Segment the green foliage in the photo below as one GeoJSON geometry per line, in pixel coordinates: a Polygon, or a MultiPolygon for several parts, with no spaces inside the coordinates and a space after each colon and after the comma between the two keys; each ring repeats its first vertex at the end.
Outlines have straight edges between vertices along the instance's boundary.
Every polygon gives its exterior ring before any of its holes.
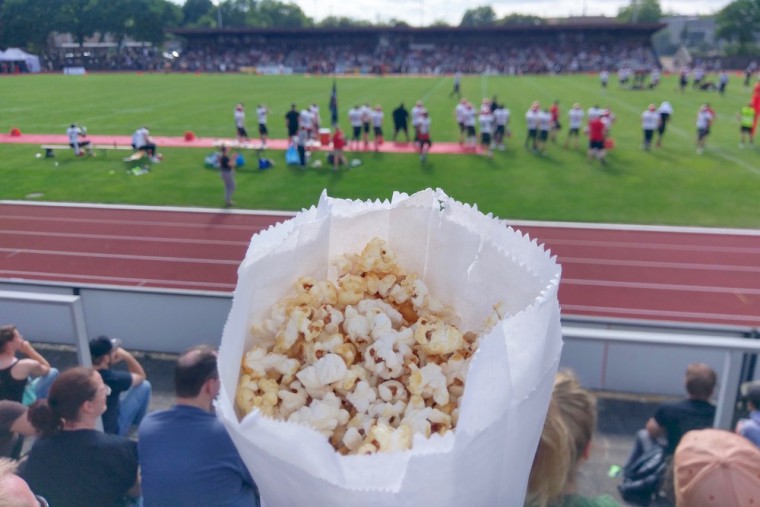
{"type": "Polygon", "coordinates": [[[538,16],[528,15],[514,13],[506,16],[499,20],[499,23],[505,25],[541,25],[546,24],[546,19],[538,16]]]}
{"type": "Polygon", "coordinates": [[[56,17],[49,14],[56,11],[55,6],[59,0],[6,0],[3,4],[0,14],[0,21],[2,29],[0,33],[0,40],[5,47],[24,47],[34,51],[41,51],[47,47],[47,41],[49,33],[56,29],[56,17]]]}
{"type": "Polygon", "coordinates": [[[755,34],[760,28],[760,0],[735,0],[720,11],[716,18],[717,27],[716,31],[716,35],[722,39],[738,45],[737,53],[742,54],[750,52],[750,47],[755,46],[755,34]]]}
{"type": "Polygon", "coordinates": [[[662,10],[658,0],[631,0],[630,4],[620,9],[617,16],[618,20],[629,23],[652,23],[659,22],[662,16],[662,10]]]}
{"type": "MultiPolygon", "coordinates": [[[[675,92],[677,76],[665,76],[660,90],[631,91],[612,86],[602,93],[597,76],[579,76],[463,77],[463,95],[477,103],[484,96],[498,95],[512,112],[512,133],[505,152],[497,151],[492,161],[476,154],[432,154],[423,166],[416,155],[364,152],[348,153],[348,159],[359,158],[363,165],[334,175],[327,167],[302,171],[284,166],[282,151],[268,150],[277,167],[266,171],[255,169],[256,153],[246,150],[247,164],[238,171],[236,201],[241,208],[295,210],[314,204],[324,187],[334,196],[350,198],[388,198],[394,190],[410,192],[429,187],[440,187],[457,199],[478,205],[480,210],[515,219],[744,227],[760,228],[760,168],[757,149],[738,149],[739,127],[734,115],[749,98],[738,77],[732,77],[726,96],[697,91],[675,92]],[[563,121],[572,102],[610,106],[618,117],[611,131],[616,143],[606,167],[586,162],[584,137],[578,149],[563,149],[567,126],[560,132],[558,144],[549,144],[546,156],[535,156],[523,148],[525,129],[523,115],[534,99],[546,104],[559,98],[563,121]],[[676,108],[662,148],[648,153],[641,150],[640,115],[647,105],[667,99],[676,108]],[[708,100],[718,112],[705,154],[699,157],[694,150],[695,116],[700,104],[708,100]]],[[[293,100],[300,106],[316,101],[326,118],[332,77],[150,74],[95,74],[84,77],[52,75],[26,76],[3,81],[3,102],[9,104],[0,118],[0,133],[17,126],[24,133],[63,133],[70,122],[86,125],[91,134],[130,135],[136,127],[147,122],[155,136],[179,136],[189,130],[204,138],[234,138],[233,104],[266,102],[270,109],[269,127],[273,138],[285,138],[284,115],[293,100]]],[[[91,159],[76,159],[71,151],[57,152],[55,159],[36,158],[40,145],[7,145],[0,145],[0,199],[25,199],[28,194],[42,192],[44,200],[216,207],[223,205],[222,184],[217,172],[203,168],[203,159],[210,149],[170,148],[159,146],[165,160],[144,176],[127,176],[120,152],[108,152],[91,159]]],[[[379,103],[386,109],[385,134],[391,135],[390,111],[402,100],[408,105],[422,97],[432,116],[434,144],[459,140],[452,112],[458,99],[449,96],[452,78],[366,78],[338,78],[339,103],[379,103]]],[[[346,127],[347,117],[343,108],[339,121],[346,127]]],[[[324,162],[324,151],[313,155],[324,162]]]]}
{"type": "Polygon", "coordinates": [[[293,3],[286,3],[275,0],[261,0],[257,6],[257,26],[264,27],[297,28],[312,26],[313,22],[311,18],[307,17],[300,7],[293,3]]]}
{"type": "Polygon", "coordinates": [[[339,16],[327,16],[316,25],[322,28],[338,28],[361,27],[368,27],[373,25],[370,21],[339,16]]]}
{"type": "Polygon", "coordinates": [[[189,27],[198,26],[199,21],[206,16],[210,16],[215,17],[215,8],[211,0],[186,0],[182,8],[182,26],[189,27]]]}
{"type": "Polygon", "coordinates": [[[486,26],[493,25],[496,21],[496,14],[493,8],[489,5],[485,5],[483,6],[467,9],[463,15],[460,26],[465,27],[486,26]]]}

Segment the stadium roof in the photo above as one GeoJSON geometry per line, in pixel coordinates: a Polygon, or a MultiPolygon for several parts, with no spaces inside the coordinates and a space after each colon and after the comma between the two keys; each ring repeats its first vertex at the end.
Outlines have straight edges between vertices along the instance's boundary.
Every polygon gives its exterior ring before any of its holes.
{"type": "Polygon", "coordinates": [[[335,34],[350,35],[366,35],[386,33],[409,34],[448,35],[454,34],[471,35],[489,33],[504,35],[520,35],[529,32],[535,36],[541,33],[549,35],[561,32],[603,32],[608,31],[623,32],[628,35],[651,35],[667,25],[660,23],[621,23],[613,21],[602,23],[595,19],[586,23],[575,20],[571,22],[533,25],[500,25],[469,27],[425,27],[421,28],[405,26],[372,26],[344,27],[272,28],[242,27],[218,28],[177,28],[167,29],[168,33],[187,38],[202,38],[221,35],[331,35],[335,34]]]}

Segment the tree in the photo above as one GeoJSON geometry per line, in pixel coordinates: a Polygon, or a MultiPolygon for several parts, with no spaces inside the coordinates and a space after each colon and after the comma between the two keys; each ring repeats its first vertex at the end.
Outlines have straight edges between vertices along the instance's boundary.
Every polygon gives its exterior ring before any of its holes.
{"type": "Polygon", "coordinates": [[[662,10],[658,0],[631,0],[629,5],[620,9],[617,18],[621,21],[631,23],[652,23],[659,22],[662,16],[662,10]]]}
{"type": "Polygon", "coordinates": [[[545,19],[538,16],[519,14],[515,13],[506,16],[499,21],[500,24],[507,25],[542,25],[546,23],[545,19]]]}
{"type": "Polygon", "coordinates": [[[55,12],[55,8],[59,7],[57,0],[5,0],[0,13],[0,19],[2,23],[2,31],[0,35],[1,46],[10,47],[22,47],[38,52],[46,49],[48,37],[51,31],[55,30],[56,17],[50,15],[50,11],[55,12]]]}
{"type": "Polygon", "coordinates": [[[372,26],[371,22],[364,20],[350,18],[346,17],[328,16],[318,23],[317,26],[324,28],[337,28],[360,27],[365,27],[372,26]]]}
{"type": "Polygon", "coordinates": [[[736,0],[720,11],[716,18],[717,29],[715,34],[720,38],[738,45],[738,54],[749,52],[755,41],[755,34],[760,28],[760,0],[736,0]]]}
{"type": "Polygon", "coordinates": [[[444,19],[437,19],[431,23],[430,27],[449,27],[451,26],[449,22],[444,19]]]}
{"type": "Polygon", "coordinates": [[[459,25],[462,26],[482,26],[493,25],[496,20],[496,13],[490,5],[486,5],[466,10],[459,25]]]}
{"type": "Polygon", "coordinates": [[[307,17],[298,5],[290,3],[284,3],[277,0],[263,0],[258,4],[254,16],[249,12],[249,20],[253,26],[299,28],[313,25],[313,21],[307,17]]]}
{"type": "Polygon", "coordinates": [[[200,19],[209,14],[214,10],[214,6],[211,0],[186,0],[182,8],[182,26],[196,26],[200,19]]]}
{"type": "Polygon", "coordinates": [[[58,16],[54,28],[61,32],[69,32],[77,43],[82,44],[86,38],[90,37],[101,28],[101,3],[97,0],[66,0],[61,3],[61,9],[57,12],[58,16]]]}

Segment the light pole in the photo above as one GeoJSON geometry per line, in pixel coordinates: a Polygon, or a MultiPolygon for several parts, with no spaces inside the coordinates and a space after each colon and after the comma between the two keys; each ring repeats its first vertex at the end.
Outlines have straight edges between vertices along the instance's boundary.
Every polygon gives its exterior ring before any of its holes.
{"type": "Polygon", "coordinates": [[[222,28],[222,23],[221,4],[221,0],[216,0],[217,14],[217,28],[220,29],[222,28]]]}

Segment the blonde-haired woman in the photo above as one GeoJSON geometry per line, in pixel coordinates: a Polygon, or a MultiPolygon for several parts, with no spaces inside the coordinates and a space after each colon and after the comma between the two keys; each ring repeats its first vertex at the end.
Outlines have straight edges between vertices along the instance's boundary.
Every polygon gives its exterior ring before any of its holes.
{"type": "Polygon", "coordinates": [[[570,372],[560,372],[556,375],[551,399],[541,437],[531,470],[526,500],[526,505],[530,507],[609,507],[619,505],[614,499],[606,495],[594,498],[586,498],[577,493],[576,482],[578,470],[584,461],[588,459],[591,441],[596,424],[596,401],[593,395],[582,387],[575,376],[570,372]]]}

